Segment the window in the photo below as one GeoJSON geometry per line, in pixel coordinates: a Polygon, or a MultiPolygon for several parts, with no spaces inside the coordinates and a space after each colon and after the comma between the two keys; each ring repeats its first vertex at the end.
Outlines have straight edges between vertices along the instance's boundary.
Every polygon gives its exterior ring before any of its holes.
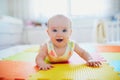
{"type": "Polygon", "coordinates": [[[71,9],[71,15],[83,15],[90,16],[88,15],[94,16],[92,15],[96,16],[94,15],[98,16],[101,16],[107,14],[108,8],[107,2],[106,1],[108,0],[71,0],[71,7],[70,5],[71,9]]]}
{"type": "Polygon", "coordinates": [[[73,16],[79,15],[86,16],[100,16],[107,15],[109,12],[110,5],[109,7],[110,0],[33,0],[34,1],[31,3],[36,5],[33,5],[34,13],[36,16],[43,15],[48,17],[53,15],[56,14],[63,14],[73,16]]]}
{"type": "Polygon", "coordinates": [[[45,15],[43,16],[49,17],[55,14],[62,14],[67,15],[68,11],[67,13],[68,8],[67,10],[68,6],[66,5],[68,5],[67,1],[68,3],[68,0],[33,0],[31,3],[33,7],[34,13],[32,13],[36,15],[36,17],[40,15],[45,15]]]}
{"type": "Polygon", "coordinates": [[[50,16],[56,14],[65,14],[66,16],[67,12],[67,0],[43,0],[43,4],[44,4],[42,7],[42,12],[41,10],[42,14],[48,15],[46,16],[50,16]]]}

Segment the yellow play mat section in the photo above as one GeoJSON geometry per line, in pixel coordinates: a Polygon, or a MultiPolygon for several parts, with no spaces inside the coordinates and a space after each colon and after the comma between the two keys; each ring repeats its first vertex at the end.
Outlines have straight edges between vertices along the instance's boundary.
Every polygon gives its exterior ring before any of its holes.
{"type": "Polygon", "coordinates": [[[110,52],[104,52],[96,53],[95,57],[103,62],[103,64],[99,67],[90,67],[86,66],[84,62],[80,62],[83,60],[81,59],[77,59],[78,57],[73,55],[73,56],[69,63],[61,63],[53,64],[54,68],[53,68],[49,70],[38,70],[38,69],[35,63],[35,58],[37,54],[39,47],[34,46],[34,47],[29,48],[17,54],[7,57],[8,58],[3,58],[3,60],[0,60],[0,80],[120,80],[120,69],[119,65],[118,65],[120,62],[120,58],[118,56],[120,56],[120,52],[115,53],[117,52],[110,53],[110,54],[114,55],[114,59],[115,60],[112,60],[112,58],[110,58],[109,53],[110,52]],[[110,62],[106,62],[109,61],[118,61],[118,63],[116,63],[118,66],[115,67],[115,66],[110,65],[110,62]],[[99,57],[99,54],[102,54],[102,56],[100,55],[99,57]],[[118,58],[115,59],[115,57],[116,57],[118,58]],[[117,69],[117,71],[114,70],[117,69]],[[116,55],[117,53],[117,56],[115,56],[116,55]],[[111,60],[108,60],[109,59],[111,59],[111,60]],[[106,60],[107,60],[108,61],[104,61],[106,60]]]}
{"type": "Polygon", "coordinates": [[[100,67],[99,68],[95,68],[87,67],[88,66],[81,64],[83,65],[79,65],[65,64],[57,64],[53,66],[56,67],[52,69],[47,71],[39,71],[31,76],[30,76],[29,80],[120,80],[120,77],[119,77],[117,72],[114,72],[113,68],[108,65],[109,64],[104,64],[100,67]]]}

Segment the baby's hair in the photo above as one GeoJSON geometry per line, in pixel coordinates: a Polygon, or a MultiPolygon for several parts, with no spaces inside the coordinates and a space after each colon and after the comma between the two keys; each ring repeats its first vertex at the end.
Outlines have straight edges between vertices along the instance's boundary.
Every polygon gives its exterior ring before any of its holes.
{"type": "Polygon", "coordinates": [[[66,20],[70,21],[70,28],[72,24],[72,23],[70,19],[69,17],[68,19],[68,17],[61,14],[57,14],[59,15],[52,16],[51,19],[50,17],[47,23],[47,26],[49,26],[49,24],[50,20],[51,20],[57,17],[61,18],[65,18],[66,20]]]}

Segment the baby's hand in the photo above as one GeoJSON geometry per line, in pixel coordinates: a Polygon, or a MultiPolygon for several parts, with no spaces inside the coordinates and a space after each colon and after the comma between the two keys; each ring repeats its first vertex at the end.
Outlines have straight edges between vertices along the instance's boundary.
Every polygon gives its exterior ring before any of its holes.
{"type": "Polygon", "coordinates": [[[40,70],[48,70],[54,67],[50,64],[43,63],[45,64],[41,64],[39,67],[38,65],[39,69],[40,70]]]}
{"type": "Polygon", "coordinates": [[[91,67],[98,67],[103,64],[99,61],[91,60],[89,60],[88,62],[87,60],[87,65],[91,67]]]}

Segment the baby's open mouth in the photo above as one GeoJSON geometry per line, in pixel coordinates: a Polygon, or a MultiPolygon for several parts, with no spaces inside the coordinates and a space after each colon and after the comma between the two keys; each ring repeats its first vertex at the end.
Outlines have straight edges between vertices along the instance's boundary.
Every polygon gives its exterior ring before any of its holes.
{"type": "Polygon", "coordinates": [[[64,40],[62,39],[56,39],[57,42],[62,42],[64,40]]]}

